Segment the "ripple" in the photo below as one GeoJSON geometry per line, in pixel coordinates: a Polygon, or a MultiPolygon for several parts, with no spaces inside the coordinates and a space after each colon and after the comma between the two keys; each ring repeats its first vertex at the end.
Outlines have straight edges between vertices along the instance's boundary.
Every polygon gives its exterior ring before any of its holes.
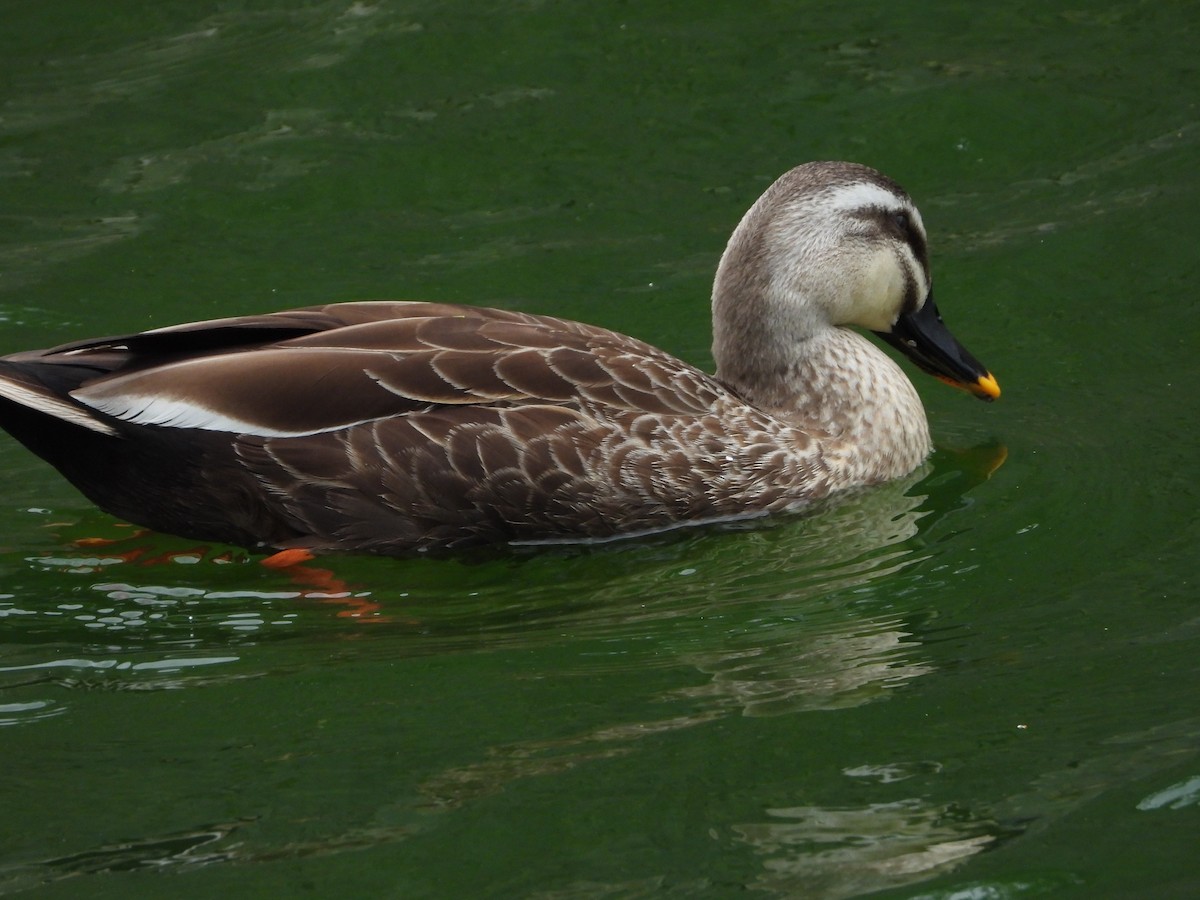
{"type": "MultiPolygon", "coordinates": [[[[227,670],[223,668],[241,662],[240,656],[203,656],[188,648],[167,653],[148,651],[124,657],[75,657],[35,658],[30,661],[18,660],[44,655],[45,651],[31,649],[11,650],[5,654],[6,665],[0,666],[0,689],[14,696],[44,690],[48,685],[56,690],[77,691],[171,691],[204,687],[258,676],[238,669],[227,670]]],[[[52,700],[22,700],[0,707],[0,724],[20,724],[50,718],[66,711],[66,706],[52,700]],[[2,718],[5,711],[20,711],[23,715],[11,721],[2,718]]]]}
{"type": "Polygon", "coordinates": [[[1137,810],[1148,811],[1166,809],[1176,810],[1191,806],[1200,805],[1200,776],[1194,776],[1182,782],[1176,783],[1141,800],[1136,806],[1137,810]]]}
{"type": "Polygon", "coordinates": [[[326,164],[323,160],[298,158],[279,151],[283,146],[301,139],[320,137],[341,130],[341,126],[330,124],[327,113],[312,109],[268,110],[260,123],[250,128],[184,147],[138,153],[126,156],[116,162],[101,182],[101,187],[110,192],[136,194],[160,191],[187,181],[194,167],[215,161],[226,162],[251,161],[255,172],[239,185],[242,189],[259,191],[270,189],[285,181],[301,177],[326,164]]]}
{"type": "Polygon", "coordinates": [[[0,704],[0,727],[29,724],[61,715],[66,711],[66,707],[51,700],[33,700],[31,701],[7,703],[0,704]]]}
{"type": "Polygon", "coordinates": [[[175,32],[143,39],[106,51],[47,60],[45,64],[17,81],[0,111],[0,134],[14,134],[49,128],[93,113],[107,105],[157,96],[181,82],[202,77],[205,72],[244,69],[249,61],[253,70],[268,72],[327,69],[345,62],[366,42],[382,36],[420,33],[422,25],[399,17],[384,4],[325,2],[302,7],[223,12],[197,20],[175,32]]]}
{"type": "Polygon", "coordinates": [[[1026,241],[1095,221],[1102,217],[1127,214],[1129,210],[1150,204],[1172,189],[1171,181],[1161,179],[1154,161],[1193,154],[1200,143],[1200,121],[1185,120],[1169,130],[1134,139],[1098,157],[1041,177],[1000,185],[990,192],[948,193],[929,199],[927,206],[961,210],[966,216],[974,209],[987,209],[989,222],[981,229],[952,232],[939,237],[939,244],[952,254],[978,251],[1022,241],[1026,241]]]}
{"type": "Polygon", "coordinates": [[[147,220],[133,212],[103,216],[68,215],[51,217],[8,215],[0,216],[0,227],[6,235],[20,235],[18,240],[0,243],[0,290],[11,290],[35,279],[45,270],[92,253],[118,242],[138,236],[146,229],[147,220]]]}
{"type": "MultiPolygon", "coordinates": [[[[0,618],[22,623],[24,633],[52,635],[68,641],[95,640],[79,632],[136,638],[138,642],[171,643],[182,639],[212,643],[217,648],[232,634],[238,643],[290,629],[307,616],[312,624],[324,624],[330,615],[352,624],[383,618],[369,590],[351,589],[331,570],[315,566],[295,566],[281,572],[258,565],[258,557],[225,545],[199,545],[171,536],[150,533],[116,522],[94,508],[75,514],[40,508],[24,511],[42,520],[46,547],[39,552],[19,551],[6,560],[11,567],[19,557],[24,573],[7,596],[0,596],[0,618]]],[[[36,538],[39,528],[21,528],[36,538]]]]}
{"type": "Polygon", "coordinates": [[[0,666],[0,672],[16,672],[52,669],[136,671],[176,672],[198,667],[224,664],[238,661],[239,657],[200,657],[174,658],[137,662],[128,660],[71,658],[13,666],[0,666]]]}
{"type": "Polygon", "coordinates": [[[80,853],[4,867],[0,872],[0,894],[16,893],[57,881],[111,872],[160,871],[167,867],[191,869],[234,859],[238,856],[234,847],[224,851],[204,848],[228,838],[246,823],[239,821],[205,826],[188,831],[97,846],[80,853]]]}
{"type": "Polygon", "coordinates": [[[737,648],[682,657],[712,679],[704,686],[679,690],[676,697],[705,698],[719,707],[731,707],[748,716],[784,715],[808,710],[848,708],[879,699],[908,681],[933,671],[930,665],[907,658],[920,647],[907,631],[887,626],[892,623],[867,621],[855,628],[831,632],[798,626],[787,636],[774,633],[767,642],[757,638],[748,649],[737,648]]]}
{"type": "Polygon", "coordinates": [[[987,848],[997,839],[990,823],[967,820],[949,808],[930,805],[918,798],[885,803],[875,803],[856,808],[801,806],[766,810],[769,821],[732,826],[741,840],[765,858],[764,871],[750,886],[779,895],[818,898],[843,898],[917,882],[951,870],[987,848]]]}

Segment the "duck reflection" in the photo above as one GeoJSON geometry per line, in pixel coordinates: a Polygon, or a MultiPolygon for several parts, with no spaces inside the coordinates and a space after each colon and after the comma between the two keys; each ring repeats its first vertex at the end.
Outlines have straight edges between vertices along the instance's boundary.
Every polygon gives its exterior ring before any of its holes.
{"type": "MultiPolygon", "coordinates": [[[[652,698],[666,705],[686,705],[686,712],[651,720],[613,723],[555,740],[522,742],[491,748],[484,760],[444,771],[420,786],[427,807],[449,810],[494,794],[518,779],[559,772],[588,762],[632,753],[643,739],[704,725],[731,714],[761,716],[850,707],[883,698],[887,692],[932,670],[919,656],[919,646],[895,614],[871,615],[866,599],[872,582],[924,558],[918,544],[908,542],[943,513],[926,508],[927,495],[911,489],[928,474],[927,470],[801,520],[746,529],[745,523],[729,524],[731,551],[682,569],[679,565],[695,558],[690,540],[663,542],[647,565],[646,548],[638,548],[641,565],[629,568],[589,595],[587,604],[559,610],[552,616],[556,629],[569,628],[575,638],[644,633],[652,622],[671,618],[669,667],[685,666],[707,677],[706,683],[672,690],[652,698]],[[646,585],[671,586],[656,594],[646,585]]],[[[593,675],[606,664],[589,662],[590,670],[567,674],[593,675]]],[[[617,670],[630,664],[618,656],[609,664],[617,670]]]]}
{"type": "Polygon", "coordinates": [[[875,803],[856,808],[797,807],[767,810],[768,822],[734,826],[739,838],[765,856],[764,871],[748,886],[775,896],[801,896],[818,900],[846,898],[928,879],[951,869],[987,847],[997,838],[985,831],[986,823],[962,822],[962,817],[916,798],[889,803],[875,803]]]}

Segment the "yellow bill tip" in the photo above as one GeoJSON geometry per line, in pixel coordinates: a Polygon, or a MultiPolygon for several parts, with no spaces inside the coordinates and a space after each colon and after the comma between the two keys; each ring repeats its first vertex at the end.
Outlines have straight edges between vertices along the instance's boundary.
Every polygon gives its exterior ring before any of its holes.
{"type": "Polygon", "coordinates": [[[979,379],[976,383],[970,386],[972,392],[984,399],[993,400],[999,398],[1001,391],[997,381],[994,376],[989,373],[979,379]]]}
{"type": "Polygon", "coordinates": [[[935,377],[947,385],[966,391],[979,398],[989,402],[998,398],[1001,392],[997,381],[989,372],[974,382],[966,382],[936,373],[935,377]]]}

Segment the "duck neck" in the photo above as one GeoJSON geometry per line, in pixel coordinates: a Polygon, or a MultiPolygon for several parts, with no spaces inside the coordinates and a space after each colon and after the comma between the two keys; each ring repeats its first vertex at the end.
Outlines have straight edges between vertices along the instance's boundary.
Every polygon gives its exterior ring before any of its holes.
{"type": "Polygon", "coordinates": [[[775,342],[741,345],[762,347],[763,351],[748,357],[715,350],[718,364],[717,376],[752,405],[819,440],[833,480],[846,485],[886,481],[909,473],[920,465],[932,448],[925,411],[916,390],[899,366],[865,337],[847,328],[827,326],[787,348],[775,342]]]}

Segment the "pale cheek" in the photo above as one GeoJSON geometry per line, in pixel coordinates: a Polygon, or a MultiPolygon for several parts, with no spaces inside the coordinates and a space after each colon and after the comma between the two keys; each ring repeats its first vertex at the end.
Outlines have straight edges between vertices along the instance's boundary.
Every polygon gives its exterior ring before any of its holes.
{"type": "Polygon", "coordinates": [[[894,257],[890,253],[882,252],[876,254],[863,270],[853,297],[850,323],[875,331],[890,331],[900,310],[903,301],[905,288],[904,280],[897,268],[894,257]]]}

